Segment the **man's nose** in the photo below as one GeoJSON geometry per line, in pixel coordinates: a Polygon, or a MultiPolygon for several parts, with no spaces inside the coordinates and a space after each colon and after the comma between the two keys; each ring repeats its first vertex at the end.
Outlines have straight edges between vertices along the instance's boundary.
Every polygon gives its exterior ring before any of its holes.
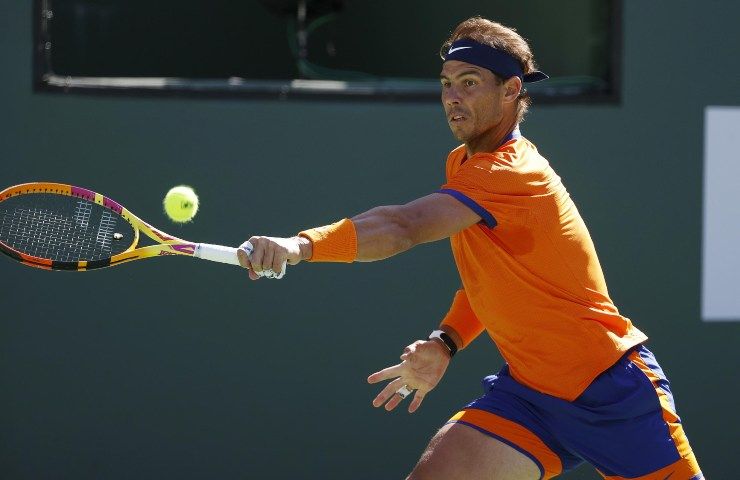
{"type": "Polygon", "coordinates": [[[447,105],[458,105],[460,102],[460,97],[456,88],[450,87],[443,91],[443,102],[447,105]]]}

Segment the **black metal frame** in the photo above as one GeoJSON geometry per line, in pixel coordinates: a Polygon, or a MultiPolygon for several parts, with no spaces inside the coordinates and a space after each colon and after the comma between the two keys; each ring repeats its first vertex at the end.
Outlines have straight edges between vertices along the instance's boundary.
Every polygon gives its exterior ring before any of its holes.
{"type": "MultiPolygon", "coordinates": [[[[50,68],[51,43],[46,23],[51,17],[50,0],[34,0],[33,23],[33,88],[35,92],[136,96],[263,99],[336,100],[415,102],[439,101],[440,89],[437,81],[396,84],[389,82],[347,82],[315,80],[265,81],[238,79],[199,80],[182,78],[134,78],[74,77],[55,75],[50,68]]],[[[528,88],[534,101],[539,104],[617,104],[621,101],[622,25],[622,0],[611,0],[609,50],[611,54],[607,92],[570,92],[566,89],[550,86],[545,82],[528,88]]]]}

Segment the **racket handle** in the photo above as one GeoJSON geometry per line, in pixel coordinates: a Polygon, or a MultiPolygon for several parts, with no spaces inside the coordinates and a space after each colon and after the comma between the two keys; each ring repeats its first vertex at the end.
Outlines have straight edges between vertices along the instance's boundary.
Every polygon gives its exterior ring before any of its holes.
{"type": "Polygon", "coordinates": [[[206,260],[235,265],[240,265],[237,254],[237,249],[235,248],[212,244],[200,243],[196,245],[194,256],[206,260]]]}
{"type": "MultiPolygon", "coordinates": [[[[194,254],[195,257],[207,260],[234,265],[240,265],[237,254],[238,249],[214,244],[198,243],[196,246],[194,254]]],[[[282,279],[286,272],[287,266],[287,261],[283,261],[282,268],[280,275],[275,275],[272,270],[259,272],[258,276],[277,279],[282,279]]],[[[243,246],[248,255],[252,253],[253,247],[251,243],[247,241],[243,246]]]]}

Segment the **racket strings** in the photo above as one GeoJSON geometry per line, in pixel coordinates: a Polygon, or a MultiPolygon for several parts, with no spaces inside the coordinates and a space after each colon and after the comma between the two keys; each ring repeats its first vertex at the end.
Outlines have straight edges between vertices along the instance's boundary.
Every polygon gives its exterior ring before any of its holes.
{"type": "Polygon", "coordinates": [[[109,257],[113,254],[112,241],[118,222],[116,216],[106,209],[100,209],[100,215],[94,214],[91,202],[78,199],[71,214],[65,211],[38,207],[16,207],[3,213],[0,228],[0,240],[15,249],[32,256],[58,261],[71,262],[83,260],[95,260],[109,257]]]}

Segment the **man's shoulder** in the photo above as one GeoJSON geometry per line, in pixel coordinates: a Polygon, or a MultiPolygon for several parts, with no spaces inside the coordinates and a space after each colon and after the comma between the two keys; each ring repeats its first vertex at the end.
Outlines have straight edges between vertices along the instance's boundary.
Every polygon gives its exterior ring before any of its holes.
{"type": "Polygon", "coordinates": [[[454,175],[461,174],[476,177],[482,177],[489,181],[493,179],[517,182],[522,181],[535,181],[542,182],[552,177],[553,173],[548,161],[540,154],[535,146],[530,141],[523,137],[519,137],[504,144],[494,151],[476,153],[468,157],[464,144],[452,150],[448,156],[446,167],[448,180],[454,175]]]}
{"type": "Polygon", "coordinates": [[[530,141],[523,137],[519,137],[504,144],[494,151],[477,153],[470,158],[478,161],[489,162],[492,166],[496,166],[500,168],[516,170],[523,167],[531,167],[532,163],[547,162],[539,153],[536,147],[530,141]]]}

